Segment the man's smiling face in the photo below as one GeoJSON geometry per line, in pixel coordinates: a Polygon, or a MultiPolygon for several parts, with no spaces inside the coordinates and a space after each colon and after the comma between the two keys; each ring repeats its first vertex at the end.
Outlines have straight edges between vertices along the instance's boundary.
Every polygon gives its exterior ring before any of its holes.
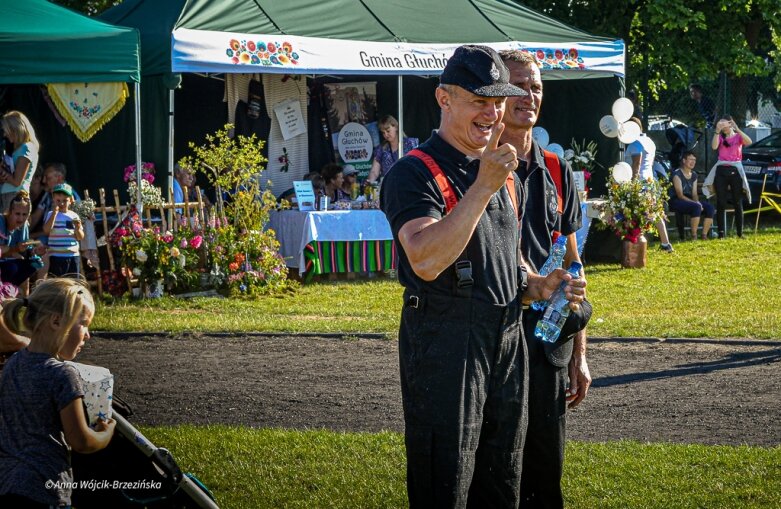
{"type": "Polygon", "coordinates": [[[453,127],[452,133],[456,147],[467,155],[482,151],[488,143],[494,125],[502,120],[506,101],[504,97],[485,97],[477,95],[455,86],[451,86],[450,91],[444,101],[450,118],[450,122],[453,127]]]}
{"type": "Polygon", "coordinates": [[[531,129],[537,122],[543,96],[543,87],[539,67],[531,63],[521,63],[506,59],[505,64],[510,72],[510,83],[526,91],[529,95],[521,97],[508,97],[503,121],[509,130],[516,129],[531,129]]]}

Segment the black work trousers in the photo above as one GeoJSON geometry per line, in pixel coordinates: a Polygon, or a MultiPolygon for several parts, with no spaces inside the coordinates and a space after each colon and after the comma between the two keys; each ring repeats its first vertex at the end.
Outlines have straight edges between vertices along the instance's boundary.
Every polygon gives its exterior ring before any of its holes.
{"type": "Polygon", "coordinates": [[[568,381],[568,366],[557,366],[548,361],[542,341],[534,336],[534,328],[542,313],[531,311],[524,311],[523,321],[528,353],[529,365],[528,427],[523,456],[523,465],[520,496],[520,508],[547,509],[563,509],[563,498],[561,487],[565,445],[566,405],[565,393],[568,381]]]}
{"type": "Polygon", "coordinates": [[[522,335],[519,305],[495,306],[470,299],[451,296],[413,295],[406,291],[399,337],[400,374],[405,423],[405,439],[407,458],[407,488],[411,508],[517,508],[525,431],[527,423],[526,409],[528,380],[525,344],[522,335]]]}
{"type": "Polygon", "coordinates": [[[716,212],[717,218],[717,229],[719,238],[724,238],[727,227],[726,214],[727,201],[731,200],[734,206],[735,212],[735,220],[737,237],[741,237],[743,232],[743,181],[738,169],[733,166],[727,165],[721,165],[717,167],[714,181],[714,185],[717,202],[716,212]]]}

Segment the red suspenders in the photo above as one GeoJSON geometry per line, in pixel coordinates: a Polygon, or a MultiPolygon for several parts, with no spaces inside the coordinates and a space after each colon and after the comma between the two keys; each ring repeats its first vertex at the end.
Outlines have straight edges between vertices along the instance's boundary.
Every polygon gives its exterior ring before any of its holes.
{"type": "MultiPolygon", "coordinates": [[[[449,213],[456,206],[458,199],[452,186],[446,177],[443,171],[432,157],[419,149],[413,149],[406,154],[410,156],[416,157],[424,163],[434,178],[443,196],[445,203],[446,213],[449,213]]],[[[514,211],[519,218],[520,216],[518,209],[518,201],[516,193],[514,172],[509,172],[505,185],[510,196],[514,211]]]]}
{"type": "Polygon", "coordinates": [[[559,214],[563,213],[562,172],[558,157],[555,153],[550,152],[546,150],[543,150],[545,162],[547,168],[554,182],[557,193],[557,210],[559,214]]]}

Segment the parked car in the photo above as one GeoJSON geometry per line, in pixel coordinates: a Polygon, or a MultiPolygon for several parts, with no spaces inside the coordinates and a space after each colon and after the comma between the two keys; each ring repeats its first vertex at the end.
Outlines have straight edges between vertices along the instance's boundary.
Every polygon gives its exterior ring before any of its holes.
{"type": "Polygon", "coordinates": [[[781,130],[743,148],[742,162],[751,190],[753,202],[757,203],[763,182],[766,176],[765,190],[776,193],[781,192],[781,130]]]}

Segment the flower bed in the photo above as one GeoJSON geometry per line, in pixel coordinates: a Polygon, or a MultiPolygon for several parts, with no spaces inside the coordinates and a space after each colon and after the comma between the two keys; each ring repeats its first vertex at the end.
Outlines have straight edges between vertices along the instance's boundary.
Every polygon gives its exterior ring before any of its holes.
{"type": "Polygon", "coordinates": [[[114,241],[119,253],[125,276],[135,278],[144,293],[161,281],[167,293],[183,293],[207,289],[216,289],[226,295],[251,297],[284,290],[294,284],[287,279],[287,267],[278,252],[278,244],[272,232],[251,232],[237,233],[236,229],[225,220],[212,217],[204,228],[192,227],[182,224],[177,230],[161,232],[159,228],[122,228],[114,241]]]}
{"type": "MultiPolygon", "coordinates": [[[[270,191],[261,189],[259,184],[265,160],[261,153],[262,145],[255,137],[229,136],[230,124],[213,135],[206,135],[206,145],[198,146],[192,143],[193,155],[180,160],[181,167],[202,171],[216,189],[218,200],[204,224],[195,217],[178,217],[174,230],[162,231],[158,228],[144,227],[134,206],[130,206],[128,213],[109,238],[110,245],[118,251],[122,266],[119,274],[108,274],[104,280],[116,293],[125,290],[119,278],[137,279],[143,294],[147,294],[149,289],[163,287],[167,292],[185,293],[213,288],[228,296],[249,297],[287,291],[298,285],[287,278],[287,268],[279,252],[279,244],[273,231],[262,229],[268,221],[269,210],[276,206],[276,200],[270,191]],[[230,200],[223,201],[223,190],[229,190],[230,200]]],[[[160,205],[160,190],[154,186],[154,166],[144,162],[141,171],[141,191],[144,205],[160,205]]],[[[126,167],[124,176],[133,200],[138,174],[135,165],[126,167]]]]}

